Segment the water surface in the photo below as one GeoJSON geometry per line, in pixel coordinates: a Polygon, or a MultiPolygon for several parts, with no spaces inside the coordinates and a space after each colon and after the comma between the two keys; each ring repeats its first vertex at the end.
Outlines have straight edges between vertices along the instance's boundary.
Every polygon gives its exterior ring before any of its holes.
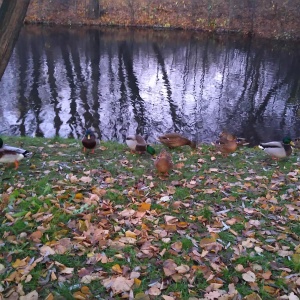
{"type": "Polygon", "coordinates": [[[249,139],[252,144],[275,139],[282,139],[283,135],[300,136],[300,80],[300,45],[268,40],[243,38],[235,36],[215,36],[189,31],[171,31],[140,29],[24,26],[0,85],[0,133],[8,135],[22,135],[52,137],[56,136],[80,138],[87,127],[94,128],[100,139],[124,142],[126,134],[138,133],[146,136],[149,142],[154,142],[157,136],[165,132],[172,131],[180,132],[199,142],[209,142],[216,139],[220,131],[225,129],[249,139]]]}

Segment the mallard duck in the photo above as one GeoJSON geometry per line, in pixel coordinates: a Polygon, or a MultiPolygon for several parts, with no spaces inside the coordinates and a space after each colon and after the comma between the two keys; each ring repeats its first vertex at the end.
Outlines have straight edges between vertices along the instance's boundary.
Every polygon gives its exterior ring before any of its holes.
{"type": "Polygon", "coordinates": [[[232,134],[225,131],[222,131],[219,135],[219,140],[224,141],[233,141],[237,139],[236,136],[232,134]]]}
{"type": "Polygon", "coordinates": [[[165,145],[171,149],[177,147],[188,145],[192,148],[194,149],[196,148],[196,144],[195,142],[190,140],[182,135],[178,133],[167,133],[163,135],[158,137],[158,139],[161,143],[165,145]]]}
{"type": "Polygon", "coordinates": [[[219,141],[224,142],[231,142],[235,141],[237,144],[237,146],[244,146],[249,145],[249,143],[245,138],[237,137],[234,135],[225,131],[222,131],[219,136],[219,141]]]}
{"type": "Polygon", "coordinates": [[[28,157],[33,153],[31,153],[26,150],[20,148],[14,147],[4,144],[3,145],[3,141],[0,137],[0,162],[3,163],[14,163],[15,165],[15,169],[18,169],[19,165],[19,161],[26,157],[28,157]]]}
{"type": "Polygon", "coordinates": [[[91,153],[94,153],[94,148],[95,148],[97,143],[96,141],[96,137],[94,133],[91,129],[87,129],[85,133],[85,135],[83,139],[82,140],[82,144],[84,148],[84,152],[88,149],[92,150],[91,153]]]}
{"type": "Polygon", "coordinates": [[[173,168],[173,164],[171,156],[165,149],[162,149],[160,153],[157,157],[155,161],[154,160],[154,165],[158,172],[159,173],[168,174],[169,171],[173,168]]]}
{"type": "Polygon", "coordinates": [[[238,146],[236,140],[231,141],[218,140],[215,144],[217,150],[221,152],[223,156],[227,157],[229,154],[235,152],[238,146]]]}
{"type": "Polygon", "coordinates": [[[287,137],[283,138],[282,142],[278,141],[274,141],[263,143],[261,143],[258,147],[262,149],[274,159],[283,158],[291,155],[292,153],[292,146],[294,146],[295,145],[291,138],[290,137],[287,137]]]}
{"type": "Polygon", "coordinates": [[[147,152],[152,155],[156,154],[155,153],[155,149],[152,146],[148,145],[144,139],[141,135],[130,135],[126,137],[126,142],[127,146],[131,149],[131,151],[144,153],[142,152],[147,152]]]}

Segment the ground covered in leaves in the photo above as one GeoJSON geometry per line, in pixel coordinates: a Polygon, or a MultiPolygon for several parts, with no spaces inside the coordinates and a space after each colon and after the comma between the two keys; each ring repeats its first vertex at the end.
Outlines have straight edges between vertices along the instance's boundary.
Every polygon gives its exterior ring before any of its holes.
{"type": "MultiPolygon", "coordinates": [[[[297,151],[289,159],[278,162],[271,161],[259,148],[241,148],[234,155],[224,158],[216,152],[212,145],[199,145],[195,151],[187,147],[171,151],[175,167],[168,177],[157,176],[153,166],[153,158],[149,155],[130,154],[126,146],[111,142],[101,142],[94,154],[83,154],[79,140],[3,137],[5,143],[24,148],[34,153],[31,159],[21,161],[19,170],[14,170],[13,166],[0,166],[0,299],[162,299],[167,300],[228,299],[299,299],[300,287],[300,184],[300,164],[297,151]]],[[[158,152],[163,145],[155,145],[158,152]]]]}

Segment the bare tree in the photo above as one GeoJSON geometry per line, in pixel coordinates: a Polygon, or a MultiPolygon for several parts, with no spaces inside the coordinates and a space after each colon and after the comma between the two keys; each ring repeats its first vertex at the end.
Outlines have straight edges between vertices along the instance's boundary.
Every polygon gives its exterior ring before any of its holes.
{"type": "Polygon", "coordinates": [[[99,1],[97,0],[89,0],[88,3],[88,17],[91,19],[95,19],[99,18],[100,12],[99,1]]]}
{"type": "Polygon", "coordinates": [[[0,81],[1,79],[9,60],[16,42],[25,17],[30,0],[24,0],[20,1],[16,0],[3,0],[0,10],[0,81]]]}

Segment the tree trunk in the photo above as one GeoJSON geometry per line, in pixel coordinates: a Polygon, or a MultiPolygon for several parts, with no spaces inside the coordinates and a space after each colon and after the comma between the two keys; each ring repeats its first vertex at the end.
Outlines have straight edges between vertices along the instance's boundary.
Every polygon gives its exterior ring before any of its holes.
{"type": "Polygon", "coordinates": [[[0,10],[0,81],[1,79],[9,60],[16,42],[25,17],[30,0],[3,0],[0,10]]]}
{"type": "Polygon", "coordinates": [[[95,19],[99,18],[100,11],[99,6],[99,1],[97,0],[89,0],[88,3],[88,17],[91,19],[95,19]]]}

